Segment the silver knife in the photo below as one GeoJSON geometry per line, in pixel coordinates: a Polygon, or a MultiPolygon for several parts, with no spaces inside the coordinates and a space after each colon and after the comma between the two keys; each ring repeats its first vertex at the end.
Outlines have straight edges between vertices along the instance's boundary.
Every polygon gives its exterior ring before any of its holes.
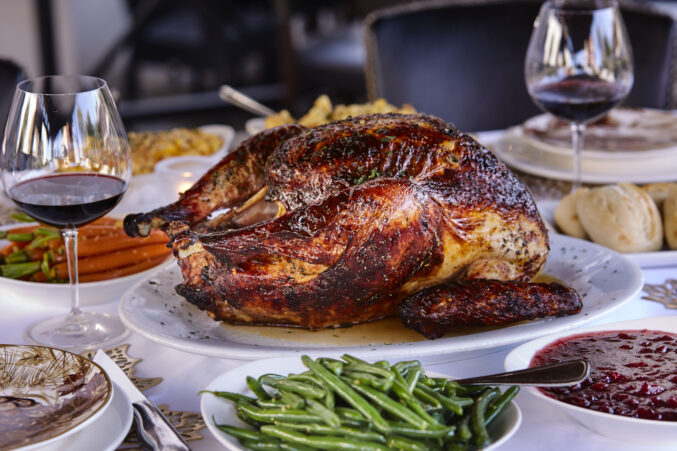
{"type": "Polygon", "coordinates": [[[190,451],[190,448],[158,408],[139,391],[116,363],[102,350],[98,350],[93,359],[94,362],[101,366],[111,379],[122,389],[132,402],[135,417],[140,438],[155,450],[190,451]]]}

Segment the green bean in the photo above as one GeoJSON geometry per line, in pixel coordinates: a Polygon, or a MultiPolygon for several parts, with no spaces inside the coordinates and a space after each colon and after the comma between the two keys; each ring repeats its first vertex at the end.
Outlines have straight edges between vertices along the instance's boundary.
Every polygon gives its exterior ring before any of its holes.
{"type": "Polygon", "coordinates": [[[376,376],[372,374],[360,372],[352,371],[344,371],[342,375],[348,378],[358,382],[363,385],[368,385],[379,390],[386,392],[392,387],[393,379],[383,379],[376,376]]]}
{"type": "Polygon", "coordinates": [[[267,436],[258,431],[250,429],[236,427],[234,426],[217,424],[213,417],[212,420],[214,425],[223,432],[228,434],[239,439],[248,440],[264,440],[262,441],[270,440],[270,437],[267,436]]]}
{"type": "Polygon", "coordinates": [[[343,360],[349,364],[368,364],[368,362],[348,354],[344,354],[341,356],[343,360]]]}
{"type": "Polygon", "coordinates": [[[381,360],[374,363],[374,365],[375,365],[384,369],[390,369],[390,364],[389,362],[385,360],[381,360]]]}
{"type": "Polygon", "coordinates": [[[372,374],[381,378],[386,379],[393,379],[394,375],[391,371],[374,365],[363,363],[352,363],[344,366],[344,371],[360,372],[372,374]]]}
{"type": "Polygon", "coordinates": [[[473,400],[470,398],[460,398],[456,397],[452,398],[435,391],[428,387],[422,384],[418,384],[417,389],[423,392],[427,395],[437,400],[439,404],[451,411],[459,415],[463,415],[463,407],[469,406],[473,404],[473,400]]]}
{"type": "Polygon", "coordinates": [[[510,386],[501,396],[496,399],[488,406],[484,421],[485,421],[485,425],[489,425],[503,410],[514,398],[518,394],[519,390],[519,386],[510,386]]]}
{"type": "Polygon", "coordinates": [[[304,399],[296,394],[285,390],[279,390],[278,393],[280,400],[293,409],[302,409],[306,403],[304,399]]]}
{"type": "Polygon", "coordinates": [[[263,385],[267,385],[275,388],[279,390],[285,390],[296,393],[304,397],[315,399],[323,398],[326,393],[326,389],[300,381],[274,378],[269,375],[265,375],[259,378],[258,382],[263,385]]]}
{"type": "Polygon", "coordinates": [[[215,391],[203,390],[198,392],[198,394],[209,393],[215,396],[222,398],[227,399],[236,403],[240,401],[244,401],[252,403],[257,400],[256,399],[242,394],[224,391],[215,391]]]}
{"type": "Polygon", "coordinates": [[[297,432],[291,429],[278,426],[267,425],[261,427],[261,431],[265,434],[296,444],[316,448],[332,450],[337,449],[351,450],[380,451],[386,451],[389,449],[382,444],[365,441],[360,441],[348,439],[344,437],[326,436],[311,436],[297,432]]]}
{"type": "Polygon", "coordinates": [[[303,424],[281,423],[277,425],[284,427],[300,431],[312,435],[334,435],[347,436],[356,439],[385,443],[386,441],[385,437],[377,432],[371,431],[363,431],[358,429],[341,426],[339,427],[332,427],[319,424],[303,424]]]}
{"type": "Polygon", "coordinates": [[[29,259],[29,255],[23,250],[16,250],[8,255],[5,259],[6,264],[11,264],[27,262],[29,259]]]}
{"type": "Polygon", "coordinates": [[[41,262],[36,261],[34,262],[27,262],[15,263],[0,265],[0,273],[3,277],[12,278],[14,279],[32,274],[40,270],[40,266],[41,262]]]}
{"type": "Polygon", "coordinates": [[[419,429],[411,426],[410,424],[401,422],[390,422],[391,431],[393,434],[410,437],[421,438],[446,438],[452,436],[456,426],[444,426],[432,427],[429,429],[419,429]]]}
{"type": "Polygon", "coordinates": [[[435,397],[429,394],[417,386],[413,391],[414,396],[419,400],[427,404],[437,408],[441,407],[442,405],[435,397]]]}
{"type": "Polygon", "coordinates": [[[404,437],[392,436],[387,438],[387,442],[386,443],[389,448],[398,450],[409,451],[427,451],[431,448],[427,445],[404,437]]]}
{"type": "Polygon", "coordinates": [[[311,371],[307,371],[300,374],[292,374],[287,377],[287,379],[292,380],[299,381],[311,384],[314,384],[322,388],[322,385],[318,378],[314,376],[311,371]]]}
{"type": "Polygon", "coordinates": [[[362,386],[358,384],[352,384],[352,387],[360,393],[368,398],[384,410],[408,423],[425,430],[430,425],[422,418],[405,406],[395,401],[387,395],[379,391],[367,386],[362,386]]]}
{"type": "Polygon", "coordinates": [[[238,408],[248,417],[255,421],[262,423],[290,422],[307,423],[318,423],[324,421],[319,417],[304,410],[286,409],[261,409],[245,401],[241,401],[237,403],[238,408]]]}
{"type": "Polygon", "coordinates": [[[320,403],[311,399],[307,399],[307,409],[309,413],[314,414],[321,418],[329,426],[334,427],[338,427],[341,425],[341,421],[337,414],[320,403]]]}
{"type": "Polygon", "coordinates": [[[342,373],[343,368],[345,364],[341,361],[336,359],[328,358],[317,358],[318,363],[324,366],[334,373],[334,374],[339,375],[342,373]]]}
{"type": "Polygon", "coordinates": [[[466,451],[468,447],[465,443],[457,442],[447,442],[446,445],[446,451],[466,451]]]}
{"type": "Polygon", "coordinates": [[[264,390],[259,382],[256,378],[247,375],[246,383],[250,390],[255,394],[258,399],[266,400],[272,397],[264,390]]]}
{"type": "Polygon", "coordinates": [[[325,406],[330,409],[334,409],[335,407],[335,399],[334,392],[331,390],[326,390],[326,394],[323,401],[325,406]]]}
{"type": "Polygon", "coordinates": [[[271,450],[294,451],[306,451],[314,449],[306,446],[298,445],[293,445],[276,440],[266,437],[268,441],[261,441],[241,440],[240,442],[245,448],[253,450],[271,450]]]}
{"type": "Polygon", "coordinates": [[[338,415],[342,418],[362,421],[366,421],[366,418],[357,410],[352,408],[344,407],[336,407],[335,410],[338,415]]]}
{"type": "Polygon", "coordinates": [[[263,450],[282,450],[281,442],[277,440],[270,440],[270,439],[266,441],[240,440],[240,443],[244,448],[256,451],[263,450]]]}
{"type": "Polygon", "coordinates": [[[497,389],[490,389],[488,388],[476,399],[471,412],[471,420],[472,428],[475,434],[475,445],[481,448],[490,442],[489,436],[485,426],[485,416],[487,407],[490,401],[497,397],[501,392],[497,389]]]}
{"type": "Polygon", "coordinates": [[[20,222],[35,222],[35,219],[24,213],[14,213],[9,216],[13,219],[20,222]]]}
{"type": "Polygon", "coordinates": [[[409,370],[405,379],[407,386],[409,392],[412,393],[417,384],[417,383],[423,372],[421,366],[416,366],[418,367],[413,367],[409,370]]]}
{"type": "Polygon", "coordinates": [[[394,380],[392,390],[409,408],[430,424],[438,424],[437,420],[431,417],[423,408],[415,397],[407,392],[406,383],[396,369],[392,368],[396,376],[394,380]]]}
{"type": "Polygon", "coordinates": [[[405,361],[399,362],[391,366],[396,368],[403,376],[408,372],[410,368],[415,367],[420,367],[421,365],[420,361],[415,360],[413,361],[405,361]]]}
{"type": "Polygon", "coordinates": [[[469,441],[472,437],[472,432],[469,425],[470,419],[470,415],[465,415],[460,421],[457,425],[458,429],[458,433],[457,435],[459,439],[463,441],[469,441]]]}
{"type": "Polygon", "coordinates": [[[59,236],[58,232],[48,235],[44,235],[38,238],[33,239],[29,245],[28,244],[28,249],[34,249],[40,247],[45,247],[46,244],[50,241],[59,238],[59,236]]]}
{"type": "Polygon", "coordinates": [[[388,433],[388,424],[378,411],[353,389],[336,375],[320,364],[315,362],[307,356],[303,355],[302,358],[303,363],[325,383],[331,389],[337,393],[349,404],[373,422],[376,429],[383,433],[388,433]]]}
{"type": "Polygon", "coordinates": [[[34,236],[32,233],[9,233],[6,235],[6,239],[10,241],[17,242],[28,242],[33,240],[34,236]]]}

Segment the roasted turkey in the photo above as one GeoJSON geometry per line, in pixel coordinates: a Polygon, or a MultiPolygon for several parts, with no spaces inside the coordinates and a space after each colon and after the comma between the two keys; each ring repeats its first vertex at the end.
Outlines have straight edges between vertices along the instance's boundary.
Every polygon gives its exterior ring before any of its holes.
{"type": "MultiPolygon", "coordinates": [[[[309,129],[294,125],[267,130],[246,141],[214,167],[174,203],[148,213],[131,215],[125,219],[125,229],[129,235],[146,235],[154,226],[166,229],[184,278],[176,291],[215,319],[235,323],[292,326],[315,329],[345,325],[396,315],[401,300],[424,289],[456,279],[472,286],[473,280],[527,281],[543,267],[548,251],[548,236],[532,197],[518,179],[487,149],[441,120],[423,115],[388,114],[357,117],[309,129]]],[[[572,308],[562,308],[545,314],[572,313],[572,308]]]]}

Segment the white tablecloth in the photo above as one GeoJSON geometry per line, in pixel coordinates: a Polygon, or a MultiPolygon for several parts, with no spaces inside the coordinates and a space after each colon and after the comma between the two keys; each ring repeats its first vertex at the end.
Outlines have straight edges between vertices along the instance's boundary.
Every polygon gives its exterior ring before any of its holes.
{"type": "MultiPolygon", "coordinates": [[[[131,345],[128,351],[130,356],[144,359],[137,367],[137,375],[141,377],[163,377],[164,381],[146,392],[147,396],[158,404],[168,404],[172,410],[192,411],[199,412],[199,397],[197,393],[218,375],[244,362],[206,357],[182,352],[160,345],[132,333],[123,342],[131,345]]],[[[503,446],[502,450],[540,450],[558,451],[586,450],[649,451],[655,448],[621,442],[595,434],[566,416],[562,411],[542,402],[523,391],[516,400],[523,412],[523,423],[516,435],[503,446]]],[[[23,334],[27,326],[37,320],[64,313],[63,309],[56,309],[29,303],[19,303],[6,300],[0,292],[0,342],[16,344],[28,343],[23,334]]],[[[503,360],[509,349],[502,350],[464,361],[428,366],[433,371],[461,376],[481,375],[501,371],[503,367],[503,360]]],[[[647,317],[673,315],[677,322],[677,310],[671,310],[658,303],[642,299],[639,296],[598,322],[605,323],[647,317]]],[[[648,269],[644,271],[646,283],[661,283],[677,275],[677,261],[674,267],[648,269]]],[[[189,443],[194,450],[208,450],[219,449],[218,443],[207,429],[203,429],[204,440],[189,443]]],[[[89,308],[100,312],[117,313],[117,302],[89,308]]]]}

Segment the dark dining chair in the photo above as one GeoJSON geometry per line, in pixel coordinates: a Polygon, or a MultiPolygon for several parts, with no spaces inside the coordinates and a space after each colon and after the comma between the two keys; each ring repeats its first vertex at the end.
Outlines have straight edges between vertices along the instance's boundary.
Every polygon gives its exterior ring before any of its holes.
{"type": "Polygon", "coordinates": [[[24,70],[18,65],[12,61],[5,59],[0,59],[0,142],[4,136],[4,131],[11,104],[16,87],[19,82],[26,78],[24,70]]]}
{"type": "MultiPolygon", "coordinates": [[[[493,0],[436,0],[411,3],[375,11],[365,19],[367,63],[365,67],[368,97],[372,99],[383,97],[393,104],[412,103],[418,110],[441,117],[463,130],[472,131],[498,129],[517,124],[540,112],[529,97],[524,80],[524,60],[533,25],[542,2],[526,0],[511,1],[493,0]]],[[[670,16],[644,4],[621,2],[621,9],[633,49],[635,65],[635,83],[625,105],[670,109],[674,108],[676,99],[673,90],[675,75],[676,25],[670,16]]]]}

